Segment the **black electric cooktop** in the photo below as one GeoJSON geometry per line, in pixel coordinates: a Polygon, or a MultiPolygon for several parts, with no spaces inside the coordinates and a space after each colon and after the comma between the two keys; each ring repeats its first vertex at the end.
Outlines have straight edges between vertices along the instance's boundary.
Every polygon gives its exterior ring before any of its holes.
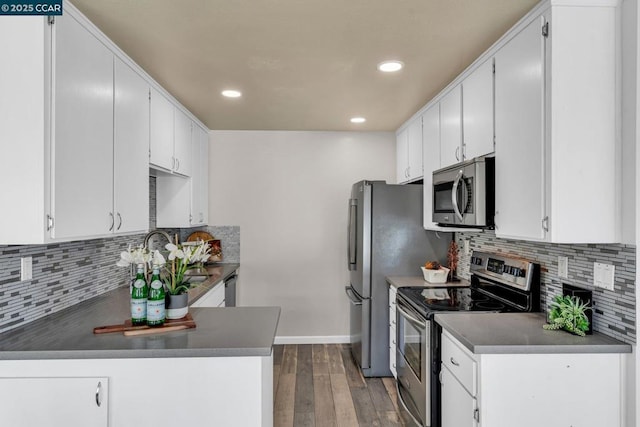
{"type": "Polygon", "coordinates": [[[510,307],[495,299],[488,296],[473,288],[467,287],[440,287],[436,288],[414,287],[402,287],[398,289],[398,294],[402,296],[406,300],[420,313],[427,318],[431,318],[435,312],[442,311],[463,311],[500,312],[513,311],[510,307]]]}

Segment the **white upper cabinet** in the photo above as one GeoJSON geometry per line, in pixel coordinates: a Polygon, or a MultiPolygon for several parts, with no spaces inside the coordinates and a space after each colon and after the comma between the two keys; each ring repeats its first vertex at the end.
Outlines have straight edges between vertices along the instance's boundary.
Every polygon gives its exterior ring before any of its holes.
{"type": "Polygon", "coordinates": [[[409,154],[408,135],[408,131],[406,128],[396,134],[396,165],[397,183],[403,183],[408,181],[408,158],[409,154]]]}
{"type": "Polygon", "coordinates": [[[538,240],[543,240],[545,236],[542,221],[545,215],[544,186],[544,126],[542,113],[544,101],[544,39],[540,31],[544,23],[544,17],[540,17],[532,22],[497,52],[495,57],[496,67],[495,95],[496,99],[496,155],[495,159],[496,235],[538,240]]]}
{"type": "Polygon", "coordinates": [[[457,85],[440,100],[440,135],[441,147],[440,156],[441,162],[440,167],[445,167],[462,161],[462,93],[461,86],[457,85]]]}
{"type": "Polygon", "coordinates": [[[552,6],[536,16],[496,54],[496,235],[502,237],[549,241],[559,243],[614,243],[620,241],[620,205],[619,160],[620,144],[617,135],[616,112],[620,103],[616,95],[618,60],[616,53],[616,7],[598,2],[583,1],[574,5],[552,6]]]}
{"type": "Polygon", "coordinates": [[[185,113],[157,90],[151,89],[151,115],[150,130],[151,134],[149,162],[150,166],[163,171],[175,173],[189,177],[191,173],[191,143],[192,121],[185,113]]]}
{"type": "Polygon", "coordinates": [[[113,54],[93,35],[89,32],[72,16],[66,14],[56,18],[54,26],[55,36],[53,67],[54,71],[53,128],[51,159],[52,192],[51,205],[51,215],[54,219],[52,237],[58,239],[70,239],[113,232],[115,221],[112,208],[113,165],[113,54]]]}
{"type": "Polygon", "coordinates": [[[494,92],[493,61],[489,58],[462,81],[462,112],[463,134],[463,160],[467,160],[494,152],[494,92]]]}
{"type": "Polygon", "coordinates": [[[191,120],[183,111],[174,106],[174,166],[173,168],[174,172],[187,176],[191,176],[192,160],[192,130],[193,126],[191,120]]]}
{"type": "Polygon", "coordinates": [[[424,218],[423,220],[424,228],[430,228],[434,226],[432,219],[433,199],[432,176],[434,170],[440,169],[440,105],[436,102],[422,115],[423,131],[423,154],[424,176],[423,181],[424,203],[424,218]]]}
{"type": "Polygon", "coordinates": [[[192,160],[191,193],[191,215],[190,222],[192,226],[199,226],[206,225],[208,220],[208,133],[198,126],[194,126],[192,136],[192,160]]]}
{"type": "Polygon", "coordinates": [[[144,232],[149,229],[149,198],[144,196],[149,190],[148,158],[149,154],[149,85],[144,79],[121,60],[117,57],[115,61],[114,110],[115,117],[114,130],[114,205],[113,211],[116,217],[115,231],[123,233],[144,232]]]}
{"type": "MultiPolygon", "coordinates": [[[[148,191],[149,157],[152,152],[160,169],[175,173],[172,158],[174,154],[174,110],[178,104],[160,91],[151,78],[125,55],[70,3],[65,2],[65,14],[51,19],[40,16],[5,16],[0,27],[0,39],[13,41],[0,46],[4,67],[0,67],[0,138],[5,144],[3,155],[8,159],[0,170],[0,181],[11,184],[0,187],[0,198],[16,208],[0,209],[0,245],[35,244],[107,237],[119,233],[145,232],[148,228],[148,191]],[[152,134],[157,147],[169,146],[167,155],[149,148],[152,134]]],[[[187,116],[189,131],[187,153],[180,152],[182,172],[191,168],[191,128],[196,120],[187,116]]]]}
{"type": "Polygon", "coordinates": [[[411,122],[408,126],[397,134],[396,139],[396,156],[397,183],[404,183],[414,181],[423,177],[422,153],[422,122],[420,116],[411,122]]]}
{"type": "Polygon", "coordinates": [[[170,171],[174,169],[175,164],[174,151],[174,107],[169,100],[156,89],[152,88],[150,98],[150,148],[149,161],[152,166],[156,166],[162,169],[170,171]]]}

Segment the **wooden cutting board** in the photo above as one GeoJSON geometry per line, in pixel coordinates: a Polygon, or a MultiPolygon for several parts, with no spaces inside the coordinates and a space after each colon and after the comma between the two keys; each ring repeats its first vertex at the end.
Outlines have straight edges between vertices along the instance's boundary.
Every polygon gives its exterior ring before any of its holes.
{"type": "Polygon", "coordinates": [[[186,241],[189,242],[203,241],[207,242],[211,240],[215,240],[213,236],[207,232],[201,231],[196,231],[188,236],[186,241]]]}
{"type": "Polygon", "coordinates": [[[176,330],[195,328],[196,324],[189,312],[186,316],[180,319],[168,319],[162,326],[152,327],[146,325],[134,326],[131,323],[131,319],[127,319],[123,324],[101,326],[93,329],[93,334],[101,334],[118,332],[122,332],[127,336],[152,334],[155,333],[168,332],[176,330]]]}

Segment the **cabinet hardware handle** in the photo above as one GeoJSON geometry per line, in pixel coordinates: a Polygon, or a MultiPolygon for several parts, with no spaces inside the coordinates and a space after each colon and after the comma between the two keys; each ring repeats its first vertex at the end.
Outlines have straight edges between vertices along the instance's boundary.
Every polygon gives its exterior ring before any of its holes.
{"type": "Polygon", "coordinates": [[[95,395],[95,400],[98,407],[102,406],[101,405],[101,391],[102,387],[101,382],[98,382],[98,383],[95,395]]]}
{"type": "Polygon", "coordinates": [[[114,215],[111,211],[109,214],[111,218],[111,224],[108,230],[108,231],[112,231],[114,229],[115,221],[114,215]]]}
{"type": "Polygon", "coordinates": [[[176,171],[180,169],[180,162],[178,158],[176,158],[176,171]]]}
{"type": "Polygon", "coordinates": [[[548,221],[549,217],[547,216],[545,216],[542,220],[542,227],[545,232],[548,232],[549,230],[548,225],[548,221]]]}
{"type": "Polygon", "coordinates": [[[120,213],[118,211],[117,215],[119,222],[117,227],[117,231],[120,230],[120,229],[122,225],[122,217],[120,213]]]}
{"type": "Polygon", "coordinates": [[[475,407],[473,417],[478,424],[479,422],[479,410],[480,409],[476,408],[475,407]]]}
{"type": "Polygon", "coordinates": [[[442,379],[443,373],[441,369],[438,376],[439,382],[443,385],[444,385],[442,379]]]}
{"type": "Polygon", "coordinates": [[[460,153],[460,147],[457,147],[455,153],[456,160],[460,161],[459,155],[460,153]]]}
{"type": "Polygon", "coordinates": [[[452,357],[450,357],[450,362],[455,366],[459,366],[459,363],[452,357]]]}
{"type": "Polygon", "coordinates": [[[394,340],[392,340],[392,344],[395,345],[396,345],[396,341],[394,340]]]}
{"type": "Polygon", "coordinates": [[[172,156],[171,158],[172,160],[172,169],[174,169],[175,171],[176,167],[176,158],[172,156]]]}
{"type": "Polygon", "coordinates": [[[47,231],[49,231],[53,228],[54,224],[54,218],[48,214],[47,215],[47,231]]]}

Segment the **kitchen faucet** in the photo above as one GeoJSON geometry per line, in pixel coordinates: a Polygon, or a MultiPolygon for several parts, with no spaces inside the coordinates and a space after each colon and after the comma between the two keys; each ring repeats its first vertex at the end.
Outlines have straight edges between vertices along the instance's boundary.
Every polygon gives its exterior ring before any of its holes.
{"type": "Polygon", "coordinates": [[[172,239],[169,234],[164,231],[156,229],[157,230],[152,230],[147,233],[144,238],[144,247],[148,249],[148,244],[151,237],[157,234],[159,234],[163,236],[167,239],[168,243],[175,243],[172,239]]]}

